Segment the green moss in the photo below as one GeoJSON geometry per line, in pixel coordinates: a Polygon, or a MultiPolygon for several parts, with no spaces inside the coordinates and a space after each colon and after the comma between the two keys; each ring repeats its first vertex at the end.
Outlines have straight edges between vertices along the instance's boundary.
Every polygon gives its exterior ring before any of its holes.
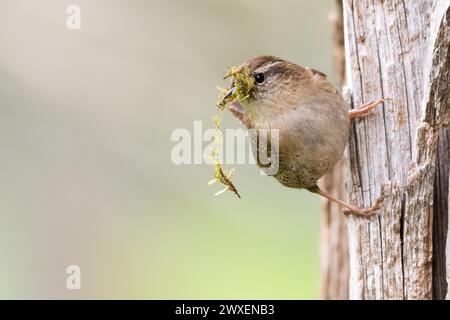
{"type": "Polygon", "coordinates": [[[254,86],[254,80],[250,73],[246,67],[231,67],[223,79],[232,79],[232,83],[228,89],[221,89],[221,93],[217,105],[220,109],[224,109],[227,104],[234,101],[242,102],[250,98],[252,90],[254,86]],[[235,91],[230,95],[225,98],[226,94],[231,90],[234,85],[235,91]]]}
{"type": "Polygon", "coordinates": [[[232,78],[232,82],[228,89],[220,89],[219,87],[220,92],[217,104],[219,114],[213,117],[214,124],[216,129],[215,140],[215,144],[211,153],[211,157],[213,161],[214,171],[214,180],[210,181],[212,183],[217,181],[226,186],[226,188],[215,194],[217,195],[226,191],[230,191],[236,194],[240,198],[239,193],[232,182],[233,169],[228,170],[224,170],[219,158],[219,153],[223,143],[223,136],[221,132],[221,125],[224,109],[230,103],[235,101],[242,102],[250,98],[251,96],[251,92],[254,86],[254,81],[246,67],[231,67],[224,78],[225,79],[232,78]]]}
{"type": "Polygon", "coordinates": [[[220,161],[220,150],[223,145],[223,135],[220,129],[221,127],[221,122],[223,115],[223,107],[221,110],[219,107],[219,115],[214,116],[213,120],[216,130],[215,135],[214,146],[211,152],[210,156],[213,162],[214,170],[214,180],[210,181],[210,185],[217,181],[226,186],[226,188],[216,193],[218,195],[226,191],[230,191],[236,194],[240,198],[241,198],[239,193],[236,188],[232,182],[233,169],[228,170],[224,170],[220,161]]]}

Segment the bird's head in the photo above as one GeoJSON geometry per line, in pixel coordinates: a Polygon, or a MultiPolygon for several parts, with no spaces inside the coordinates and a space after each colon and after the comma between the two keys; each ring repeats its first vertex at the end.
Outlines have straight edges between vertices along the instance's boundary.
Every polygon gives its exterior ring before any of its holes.
{"type": "Polygon", "coordinates": [[[254,122],[266,121],[278,114],[283,110],[296,104],[302,91],[301,85],[302,81],[305,77],[305,69],[297,65],[273,56],[259,56],[249,60],[240,66],[231,68],[225,77],[227,79],[231,79],[230,85],[220,100],[218,105],[223,107],[228,105],[231,112],[242,122],[248,127],[251,127],[254,122]]]}

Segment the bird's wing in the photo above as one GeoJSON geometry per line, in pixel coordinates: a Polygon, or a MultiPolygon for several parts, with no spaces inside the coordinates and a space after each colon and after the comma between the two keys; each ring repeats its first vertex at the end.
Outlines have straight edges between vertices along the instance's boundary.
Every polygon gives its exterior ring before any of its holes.
{"type": "Polygon", "coordinates": [[[305,68],[308,70],[312,73],[313,77],[319,77],[317,78],[327,79],[327,75],[323,73],[322,72],[312,68],[305,68]]]}

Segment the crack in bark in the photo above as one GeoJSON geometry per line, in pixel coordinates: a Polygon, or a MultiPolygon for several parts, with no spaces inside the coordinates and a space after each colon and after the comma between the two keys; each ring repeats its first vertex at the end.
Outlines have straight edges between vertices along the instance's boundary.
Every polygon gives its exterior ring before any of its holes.
{"type": "Polygon", "coordinates": [[[406,195],[403,191],[402,196],[401,202],[400,217],[400,251],[401,257],[400,255],[401,262],[402,282],[402,286],[403,298],[404,300],[406,295],[405,290],[405,280],[404,259],[404,228],[405,220],[404,222],[405,214],[405,209],[406,195]]]}
{"type": "MultiPolygon", "coordinates": [[[[384,130],[385,142],[386,152],[388,163],[387,169],[388,179],[390,181],[392,177],[391,176],[391,168],[392,164],[389,145],[388,141],[388,136],[386,122],[386,118],[385,105],[383,102],[382,107],[383,120],[384,130]]],[[[376,32],[375,33],[375,40],[377,49],[377,53],[378,65],[381,66],[380,47],[378,41],[378,36],[376,32]]],[[[381,98],[386,98],[384,92],[384,85],[382,72],[380,67],[380,80],[381,98]]],[[[375,11],[375,5],[374,0],[372,0],[372,2],[374,9],[374,13],[375,11]]]]}
{"type": "MultiPolygon", "coordinates": [[[[382,240],[384,239],[382,231],[382,224],[381,219],[382,219],[381,215],[378,215],[379,230],[380,242],[380,250],[381,270],[382,270],[381,275],[381,281],[383,287],[384,285],[384,257],[383,242],[382,240]]],[[[381,290],[382,299],[384,299],[384,290],[381,290]]]]}
{"type": "MultiPolygon", "coordinates": [[[[411,116],[410,108],[409,95],[407,84],[406,67],[404,59],[404,47],[403,42],[400,35],[401,34],[400,29],[400,27],[397,20],[396,26],[397,30],[399,45],[401,53],[400,55],[400,59],[403,67],[401,68],[402,70],[404,85],[406,108],[408,122],[408,126],[409,144],[410,159],[412,159],[412,146],[413,144],[412,139],[411,116]]],[[[405,19],[406,21],[406,9],[404,6],[404,11],[405,19]]],[[[398,17],[398,15],[397,6],[395,6],[395,10],[398,17]]]]}

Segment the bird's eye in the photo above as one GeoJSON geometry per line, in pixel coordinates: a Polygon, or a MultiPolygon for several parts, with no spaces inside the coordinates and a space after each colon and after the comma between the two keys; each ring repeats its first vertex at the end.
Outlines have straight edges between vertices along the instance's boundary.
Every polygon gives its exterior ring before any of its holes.
{"type": "Polygon", "coordinates": [[[264,74],[262,73],[259,73],[255,74],[254,78],[256,82],[260,84],[263,83],[265,78],[264,79],[264,74]]]}

